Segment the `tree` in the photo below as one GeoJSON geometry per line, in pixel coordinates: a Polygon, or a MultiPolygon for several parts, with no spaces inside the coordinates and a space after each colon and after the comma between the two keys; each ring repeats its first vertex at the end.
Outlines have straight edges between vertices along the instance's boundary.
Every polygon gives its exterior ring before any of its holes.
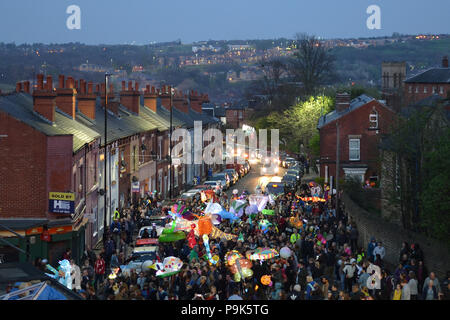
{"type": "Polygon", "coordinates": [[[293,75],[295,80],[303,83],[305,95],[311,95],[315,93],[315,89],[321,84],[325,83],[327,79],[334,76],[334,58],[330,53],[320,42],[315,36],[309,36],[305,34],[297,34],[296,39],[297,51],[291,61],[289,70],[293,75]]]}

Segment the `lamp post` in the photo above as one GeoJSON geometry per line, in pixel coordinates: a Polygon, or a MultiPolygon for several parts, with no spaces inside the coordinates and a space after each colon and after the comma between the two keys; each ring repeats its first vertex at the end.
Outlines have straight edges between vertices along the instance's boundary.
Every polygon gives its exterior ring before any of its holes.
{"type": "Polygon", "coordinates": [[[339,172],[340,158],[339,160],[340,154],[340,146],[339,127],[339,121],[336,121],[336,134],[337,138],[336,147],[336,183],[335,181],[336,187],[336,202],[335,204],[336,216],[338,215],[339,205],[339,172]]]}
{"type": "Polygon", "coordinates": [[[169,87],[170,101],[170,126],[169,147],[169,177],[170,182],[169,196],[171,201],[173,194],[173,184],[172,163],[172,154],[171,156],[172,148],[172,139],[171,141],[172,136],[173,116],[173,112],[172,108],[173,108],[172,104],[173,100],[173,89],[170,85],[169,87]]]}
{"type": "Polygon", "coordinates": [[[103,242],[104,246],[106,244],[107,226],[107,194],[106,190],[107,182],[107,108],[108,98],[107,94],[108,82],[108,78],[111,74],[105,73],[105,92],[104,90],[105,95],[104,124],[104,196],[104,210],[103,233],[103,242]]]}

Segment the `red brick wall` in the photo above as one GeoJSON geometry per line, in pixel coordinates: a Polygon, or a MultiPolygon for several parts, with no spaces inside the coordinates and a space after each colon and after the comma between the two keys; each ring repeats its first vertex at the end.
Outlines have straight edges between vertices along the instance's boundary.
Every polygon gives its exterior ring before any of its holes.
{"type": "MultiPolygon", "coordinates": [[[[70,135],[66,135],[62,136],[47,136],[47,193],[45,199],[48,199],[48,192],[74,192],[75,188],[73,185],[73,175],[72,171],[73,165],[73,137],[70,135]]],[[[59,214],[54,216],[60,216],[59,214]]]]}
{"type": "MultiPolygon", "coordinates": [[[[340,178],[344,178],[344,171],[341,167],[346,164],[367,164],[366,178],[375,174],[380,175],[379,164],[379,156],[378,147],[380,136],[385,133],[389,132],[395,116],[393,112],[375,101],[373,101],[344,116],[339,119],[340,153],[340,178]],[[361,135],[360,140],[360,161],[349,161],[349,135],[361,135]],[[369,116],[373,109],[374,106],[378,114],[379,131],[378,135],[374,130],[369,130],[369,116]]],[[[325,166],[328,165],[328,176],[335,176],[336,170],[335,161],[336,163],[336,120],[320,129],[320,160],[321,158],[320,173],[321,177],[325,177],[325,166]]]]}
{"type": "Polygon", "coordinates": [[[0,111],[0,134],[5,134],[9,136],[0,140],[0,218],[46,218],[46,212],[48,209],[48,196],[46,188],[46,174],[47,170],[46,159],[47,140],[45,135],[23,123],[0,111]]]}
{"type": "Polygon", "coordinates": [[[435,93],[445,98],[447,97],[450,91],[450,84],[435,84],[413,83],[405,83],[405,97],[406,105],[413,104],[411,103],[417,102],[426,98],[433,95],[433,86],[436,89],[435,93]],[[441,93],[441,86],[443,90],[443,93],[441,93]],[[418,88],[418,92],[416,94],[416,88],[418,88]],[[426,88],[426,93],[424,92],[424,88],[426,88]]]}

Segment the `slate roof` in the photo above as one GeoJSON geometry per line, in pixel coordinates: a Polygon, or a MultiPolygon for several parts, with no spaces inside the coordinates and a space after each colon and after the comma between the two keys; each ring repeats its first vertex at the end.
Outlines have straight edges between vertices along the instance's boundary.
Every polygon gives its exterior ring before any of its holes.
{"type": "Polygon", "coordinates": [[[415,76],[413,76],[405,80],[405,83],[450,83],[450,68],[433,68],[419,74],[415,76]]]}
{"type": "Polygon", "coordinates": [[[8,95],[0,97],[0,110],[8,114],[14,118],[26,124],[48,136],[69,135],[73,135],[73,151],[76,152],[87,143],[91,142],[100,136],[97,132],[91,129],[85,125],[73,119],[56,107],[55,120],[53,124],[33,110],[33,98],[30,94],[22,93],[13,93],[8,95]]]}
{"type": "MultiPolygon", "coordinates": [[[[163,128],[165,127],[163,122],[158,118],[152,118],[150,113],[146,112],[141,104],[140,111],[144,111],[140,116],[131,112],[127,108],[120,104],[119,106],[117,115],[107,109],[107,143],[110,143],[116,140],[130,136],[140,132],[163,128]]],[[[77,110],[76,120],[94,130],[96,130],[101,135],[103,144],[104,132],[105,111],[100,102],[100,98],[97,98],[96,105],[95,121],[90,119],[77,110]]]]}
{"type": "Polygon", "coordinates": [[[203,112],[209,115],[209,116],[217,118],[226,116],[226,110],[224,107],[213,105],[215,104],[208,103],[207,104],[203,104],[202,108],[203,112]]]}
{"type": "Polygon", "coordinates": [[[319,119],[317,128],[319,129],[331,122],[340,118],[345,115],[374,100],[376,100],[375,99],[371,97],[364,94],[350,101],[350,106],[346,110],[339,112],[335,110],[325,115],[320,117],[319,119]]]}

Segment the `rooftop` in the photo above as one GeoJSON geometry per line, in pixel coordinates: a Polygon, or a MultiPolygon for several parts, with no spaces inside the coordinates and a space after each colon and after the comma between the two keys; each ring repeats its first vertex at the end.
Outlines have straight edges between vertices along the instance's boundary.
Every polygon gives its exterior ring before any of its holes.
{"type": "Polygon", "coordinates": [[[433,68],[419,74],[415,76],[413,76],[405,80],[405,83],[450,83],[450,68],[433,68]]]}
{"type": "Polygon", "coordinates": [[[317,128],[319,129],[331,122],[340,118],[345,115],[374,100],[376,100],[375,99],[371,97],[364,94],[350,101],[350,105],[349,108],[348,108],[343,111],[339,112],[335,110],[325,115],[320,117],[319,119],[317,128]]]}

